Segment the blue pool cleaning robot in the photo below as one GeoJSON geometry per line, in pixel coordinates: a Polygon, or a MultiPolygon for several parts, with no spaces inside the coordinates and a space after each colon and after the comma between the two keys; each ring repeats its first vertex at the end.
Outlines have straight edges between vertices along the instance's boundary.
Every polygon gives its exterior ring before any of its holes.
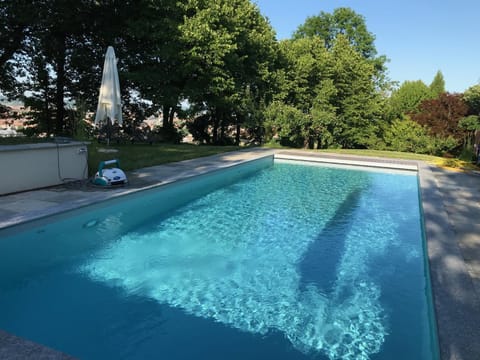
{"type": "Polygon", "coordinates": [[[94,177],[93,182],[95,185],[104,186],[123,185],[127,183],[127,178],[124,172],[119,168],[120,166],[118,158],[113,160],[109,160],[100,162],[98,170],[94,177]],[[113,165],[117,167],[104,168],[108,165],[113,165]]]}

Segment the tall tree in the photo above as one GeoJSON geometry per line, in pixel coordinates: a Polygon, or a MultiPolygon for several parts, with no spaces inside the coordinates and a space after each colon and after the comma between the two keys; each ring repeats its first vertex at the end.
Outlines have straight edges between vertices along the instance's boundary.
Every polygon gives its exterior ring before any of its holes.
{"type": "Polygon", "coordinates": [[[179,27],[182,34],[182,41],[186,44],[185,57],[185,69],[189,76],[186,83],[188,99],[193,103],[205,105],[206,111],[210,112],[213,123],[213,141],[222,140],[227,126],[236,120],[237,116],[245,117],[241,100],[244,94],[249,93],[259,105],[263,95],[267,92],[271,69],[274,63],[276,42],[271,26],[260,13],[258,7],[247,0],[187,0],[184,5],[184,23],[179,27]]]}
{"type": "Polygon", "coordinates": [[[432,82],[429,87],[431,92],[434,97],[438,97],[441,94],[446,92],[445,87],[445,81],[442,73],[439,69],[436,74],[432,82]]]}
{"type": "Polygon", "coordinates": [[[327,109],[323,104],[329,104],[326,91],[327,87],[324,83],[332,74],[331,55],[324,46],[324,41],[317,36],[295,40],[285,40],[280,43],[280,50],[282,66],[276,71],[276,77],[279,87],[277,92],[274,96],[275,101],[266,109],[267,126],[280,137],[280,141],[284,144],[313,147],[315,142],[322,138],[327,138],[325,132],[329,130],[320,123],[324,118],[320,112],[327,109]],[[312,109],[315,105],[317,109],[316,113],[317,117],[313,117],[312,109]]]}
{"type": "Polygon", "coordinates": [[[332,50],[333,66],[333,74],[332,78],[336,91],[333,104],[337,110],[337,116],[340,120],[336,123],[342,125],[343,131],[339,137],[339,141],[342,146],[348,148],[367,147],[369,143],[376,135],[380,111],[379,107],[380,101],[379,94],[377,93],[374,80],[375,76],[375,69],[373,64],[364,58],[351,46],[346,38],[340,35],[337,40],[332,50]]]}
{"type": "MultiPolygon", "coordinates": [[[[14,67],[23,71],[24,76],[18,89],[25,93],[37,123],[48,121],[50,132],[56,134],[71,133],[68,108],[77,98],[94,108],[101,76],[101,66],[107,45],[119,46],[117,54],[126,52],[121,46],[124,42],[122,36],[129,10],[133,5],[128,2],[94,2],[87,0],[50,0],[35,2],[35,15],[28,24],[22,46],[22,56],[12,59],[14,67]],[[44,71],[39,68],[44,68],[49,84],[48,97],[44,81],[40,86],[38,75],[44,71]]],[[[38,129],[39,131],[46,126],[42,125],[38,129]]]]}
{"type": "MultiPolygon", "coordinates": [[[[379,112],[379,99],[374,80],[375,72],[373,64],[354,49],[346,38],[339,34],[332,49],[328,50],[324,47],[323,40],[316,36],[281,42],[284,62],[284,67],[278,71],[281,87],[276,99],[301,112],[304,116],[296,116],[300,113],[282,107],[281,120],[278,124],[273,116],[268,123],[276,132],[291,140],[303,136],[303,146],[313,147],[315,143],[319,147],[337,146],[350,147],[367,147],[378,129],[379,112]],[[288,127],[289,132],[294,131],[298,133],[285,135],[286,121],[290,118],[295,119],[295,126],[288,127]]],[[[274,104],[274,110],[268,114],[274,114],[280,107],[274,104]]],[[[294,140],[297,146],[301,142],[294,140]]]]}
{"type": "Polygon", "coordinates": [[[185,65],[184,54],[185,46],[181,39],[179,27],[183,22],[183,12],[176,0],[161,0],[149,1],[143,0],[138,2],[128,20],[128,26],[125,37],[129,51],[127,55],[128,71],[125,75],[132,82],[143,98],[147,99],[151,102],[150,111],[154,112],[161,111],[163,115],[163,127],[168,128],[173,128],[173,121],[174,115],[178,108],[184,92],[187,74],[184,70],[185,65]]]}
{"type": "Polygon", "coordinates": [[[334,10],[332,14],[323,12],[316,16],[308,17],[304,24],[300,25],[297,30],[293,35],[293,39],[298,39],[308,37],[317,36],[324,40],[327,49],[332,49],[339,35],[343,36],[353,48],[373,65],[375,70],[374,77],[375,84],[378,89],[383,89],[389,86],[389,81],[386,74],[386,69],[385,65],[388,60],[385,56],[377,56],[377,51],[374,43],[375,37],[372,33],[368,31],[365,18],[350,8],[341,7],[334,10]]]}

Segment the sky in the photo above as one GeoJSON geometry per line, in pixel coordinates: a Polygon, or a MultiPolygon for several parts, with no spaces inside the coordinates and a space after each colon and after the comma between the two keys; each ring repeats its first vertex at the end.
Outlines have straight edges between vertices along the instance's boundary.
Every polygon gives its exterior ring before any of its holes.
{"type": "Polygon", "coordinates": [[[253,0],[259,7],[262,14],[268,18],[277,35],[277,39],[288,39],[299,25],[303,24],[308,16],[319,15],[321,11],[332,13],[335,8],[348,7],[365,18],[367,29],[376,37],[375,44],[378,55],[385,55],[390,60],[387,64],[389,78],[400,83],[407,80],[421,80],[429,85],[437,72],[441,71],[444,77],[447,92],[463,92],[470,87],[480,83],[480,0],[275,0],[253,0]]]}

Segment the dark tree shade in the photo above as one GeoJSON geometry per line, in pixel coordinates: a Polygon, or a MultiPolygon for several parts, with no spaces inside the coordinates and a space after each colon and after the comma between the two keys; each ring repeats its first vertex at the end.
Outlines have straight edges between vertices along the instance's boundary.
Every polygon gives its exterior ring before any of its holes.
{"type": "Polygon", "coordinates": [[[38,0],[0,0],[0,91],[9,96],[13,97],[17,95],[16,91],[16,75],[25,75],[16,73],[15,57],[18,57],[25,44],[26,37],[31,29],[30,24],[35,21],[37,14],[36,9],[38,4],[38,0]]]}

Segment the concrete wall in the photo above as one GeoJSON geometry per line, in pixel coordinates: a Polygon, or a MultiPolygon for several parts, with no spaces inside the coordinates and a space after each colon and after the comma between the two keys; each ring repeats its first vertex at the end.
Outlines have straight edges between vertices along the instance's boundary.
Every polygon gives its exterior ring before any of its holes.
{"type": "Polygon", "coordinates": [[[28,144],[5,146],[0,146],[0,195],[21,191],[46,187],[61,184],[68,181],[81,180],[88,178],[87,153],[87,147],[85,143],[71,141],[73,142],[28,144]]]}

